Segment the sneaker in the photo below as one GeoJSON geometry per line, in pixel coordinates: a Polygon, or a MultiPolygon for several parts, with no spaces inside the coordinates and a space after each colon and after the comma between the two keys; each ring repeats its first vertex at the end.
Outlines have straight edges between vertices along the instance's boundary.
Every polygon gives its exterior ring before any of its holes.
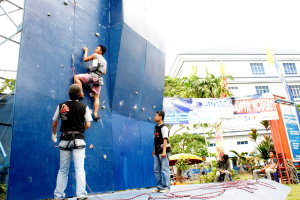
{"type": "Polygon", "coordinates": [[[168,189],[164,189],[159,191],[161,193],[167,193],[171,191],[168,189]]]}
{"type": "Polygon", "coordinates": [[[159,193],[161,191],[159,189],[155,189],[150,192],[154,193],[159,193]]]}

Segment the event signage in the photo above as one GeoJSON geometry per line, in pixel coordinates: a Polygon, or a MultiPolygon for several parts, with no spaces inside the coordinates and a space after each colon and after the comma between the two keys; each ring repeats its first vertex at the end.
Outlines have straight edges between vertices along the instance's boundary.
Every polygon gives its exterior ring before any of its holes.
{"type": "Polygon", "coordinates": [[[206,123],[214,123],[218,122],[222,120],[226,117],[233,117],[233,112],[232,99],[228,98],[217,99],[207,98],[164,98],[163,107],[166,113],[164,122],[167,124],[183,124],[206,123]]]}
{"type": "Polygon", "coordinates": [[[292,154],[293,160],[294,161],[300,161],[300,134],[298,121],[296,112],[295,107],[291,105],[287,105],[281,104],[280,107],[282,114],[283,120],[289,143],[289,146],[292,154]]]}
{"type": "Polygon", "coordinates": [[[225,120],[239,121],[241,123],[249,121],[274,120],[279,118],[273,96],[270,94],[259,94],[245,97],[233,98],[164,98],[163,107],[166,114],[164,122],[167,124],[184,124],[207,123],[216,123],[221,122],[225,120]]]}
{"type": "Polygon", "coordinates": [[[272,120],[279,119],[278,114],[273,96],[271,94],[265,93],[263,94],[258,94],[245,97],[235,98],[233,102],[234,108],[234,118],[239,120],[240,122],[245,121],[249,121],[254,120],[258,121],[265,120],[272,120]]]}

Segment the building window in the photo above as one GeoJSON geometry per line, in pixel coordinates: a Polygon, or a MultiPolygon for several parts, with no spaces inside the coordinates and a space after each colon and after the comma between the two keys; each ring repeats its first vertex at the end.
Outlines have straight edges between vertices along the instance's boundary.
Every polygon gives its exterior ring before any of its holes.
{"type": "Polygon", "coordinates": [[[284,67],[285,74],[297,74],[296,66],[295,63],[283,63],[283,67],[284,67]]]}
{"type": "Polygon", "coordinates": [[[295,98],[300,98],[300,85],[289,85],[289,87],[292,93],[294,99],[295,98]]]}
{"type": "Polygon", "coordinates": [[[209,147],[215,147],[217,145],[215,143],[211,143],[210,142],[209,147]]]}
{"type": "Polygon", "coordinates": [[[248,144],[248,141],[237,141],[237,145],[244,145],[248,144]]]}
{"type": "Polygon", "coordinates": [[[255,86],[256,92],[257,94],[268,93],[269,93],[269,87],[267,86],[255,86]]]}
{"type": "Polygon", "coordinates": [[[239,88],[236,86],[232,86],[227,88],[230,90],[237,90],[239,88]]]}
{"type": "Polygon", "coordinates": [[[265,73],[263,65],[263,63],[250,63],[251,68],[253,76],[254,75],[264,75],[265,73]]]}

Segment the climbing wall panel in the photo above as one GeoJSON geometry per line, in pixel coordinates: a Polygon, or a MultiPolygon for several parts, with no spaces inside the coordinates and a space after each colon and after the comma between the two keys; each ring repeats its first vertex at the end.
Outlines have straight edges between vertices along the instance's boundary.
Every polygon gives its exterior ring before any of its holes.
{"type": "MultiPolygon", "coordinates": [[[[13,135],[11,147],[11,165],[9,173],[8,193],[7,198],[11,200],[18,199],[40,199],[53,197],[59,163],[59,149],[51,141],[51,124],[53,115],[57,105],[68,98],[68,88],[73,82],[72,62],[71,58],[74,54],[75,74],[87,72],[88,63],[82,61],[83,54],[82,47],[87,46],[91,55],[97,45],[102,44],[108,48],[104,56],[108,62],[108,72],[104,79],[105,85],[102,87],[100,113],[103,119],[99,122],[92,122],[92,126],[86,133],[86,160],[85,167],[88,186],[87,193],[97,193],[123,189],[149,187],[154,185],[152,149],[153,149],[153,117],[156,110],[162,108],[162,103],[164,68],[164,55],[162,51],[124,22],[124,14],[123,1],[111,0],[92,0],[88,1],[80,0],[69,0],[60,2],[48,0],[42,2],[31,0],[26,0],[24,8],[23,33],[22,34],[13,120],[13,135]]],[[[75,196],[75,178],[74,167],[71,166],[68,185],[66,192],[67,196],[75,196]]],[[[93,110],[93,101],[89,96],[89,92],[85,88],[85,97],[83,101],[93,110]]]]}

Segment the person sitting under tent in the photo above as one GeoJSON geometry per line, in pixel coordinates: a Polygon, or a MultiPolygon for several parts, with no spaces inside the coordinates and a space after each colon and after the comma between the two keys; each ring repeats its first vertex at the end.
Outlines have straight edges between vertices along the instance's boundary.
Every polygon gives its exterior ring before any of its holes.
{"type": "Polygon", "coordinates": [[[89,66],[90,73],[89,73],[74,75],[74,79],[75,83],[79,85],[81,89],[80,96],[82,98],[84,98],[84,94],[82,88],[82,83],[87,84],[91,87],[91,92],[92,90],[91,96],[92,96],[94,100],[94,104],[93,117],[95,121],[99,120],[100,118],[99,114],[98,113],[100,101],[99,98],[100,98],[100,94],[101,88],[104,84],[102,76],[106,74],[107,66],[107,62],[103,56],[105,54],[106,50],[106,48],[102,45],[98,45],[91,56],[88,56],[88,48],[86,47],[83,48],[84,54],[83,61],[87,62],[92,60],[92,64],[93,65],[89,66]]]}
{"type": "Polygon", "coordinates": [[[260,173],[265,173],[267,177],[267,179],[272,180],[271,175],[271,173],[275,173],[277,170],[277,164],[278,162],[276,158],[276,152],[274,151],[270,151],[269,153],[269,157],[270,157],[267,161],[267,162],[264,168],[260,169],[257,169],[253,171],[253,173],[254,179],[258,179],[260,173]]]}
{"type": "MultiPolygon", "coordinates": [[[[216,176],[214,182],[218,182],[220,178],[221,174],[223,176],[227,175],[227,177],[231,180],[229,181],[233,181],[231,179],[230,170],[229,172],[230,168],[229,158],[227,154],[224,154],[221,158],[217,163],[217,167],[216,176]]],[[[225,179],[224,177],[223,180],[225,179]]]]}

